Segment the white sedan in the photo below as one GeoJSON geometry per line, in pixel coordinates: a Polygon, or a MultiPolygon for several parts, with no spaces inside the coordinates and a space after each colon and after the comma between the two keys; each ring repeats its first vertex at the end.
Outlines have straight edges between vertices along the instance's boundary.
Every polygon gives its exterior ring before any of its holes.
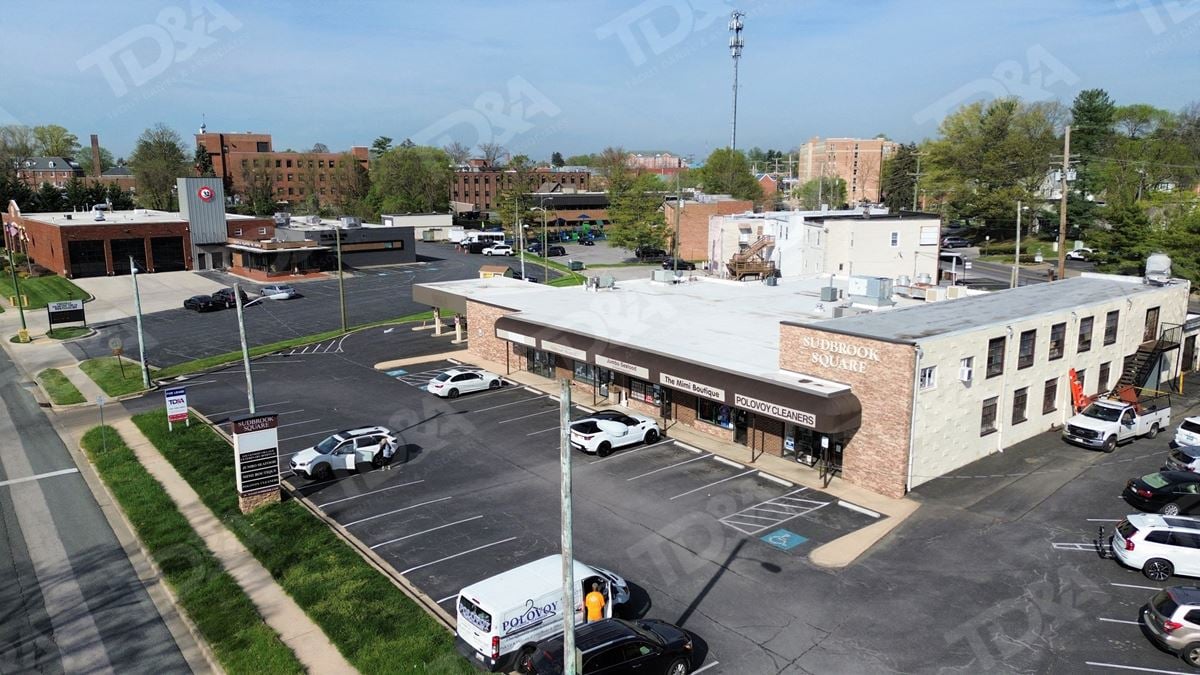
{"type": "Polygon", "coordinates": [[[507,256],[514,255],[514,250],[512,246],[502,243],[498,243],[483,249],[482,253],[486,256],[500,255],[507,256]]]}
{"type": "Polygon", "coordinates": [[[615,449],[643,442],[648,444],[656,442],[662,434],[658,424],[652,417],[610,410],[599,412],[570,424],[570,442],[574,448],[603,457],[608,456],[615,449]]]}
{"type": "Polygon", "coordinates": [[[496,389],[502,386],[504,382],[500,375],[483,370],[450,369],[435,376],[427,385],[427,391],[443,398],[455,398],[462,394],[481,390],[496,389]]]}
{"type": "Polygon", "coordinates": [[[264,286],[260,291],[260,296],[274,300],[283,300],[295,298],[299,295],[296,290],[292,286],[285,284],[275,284],[264,286]]]}
{"type": "Polygon", "coordinates": [[[1069,260],[1082,261],[1087,261],[1092,259],[1094,255],[1094,251],[1090,248],[1083,247],[1069,251],[1065,254],[1065,258],[1069,260]]]}

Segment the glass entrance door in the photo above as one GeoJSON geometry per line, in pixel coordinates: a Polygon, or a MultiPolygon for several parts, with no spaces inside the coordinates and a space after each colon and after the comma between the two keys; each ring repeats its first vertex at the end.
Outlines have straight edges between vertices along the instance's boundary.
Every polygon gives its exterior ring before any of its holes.
{"type": "Polygon", "coordinates": [[[549,353],[529,348],[527,351],[527,370],[535,374],[551,379],[555,378],[554,356],[549,353]]]}

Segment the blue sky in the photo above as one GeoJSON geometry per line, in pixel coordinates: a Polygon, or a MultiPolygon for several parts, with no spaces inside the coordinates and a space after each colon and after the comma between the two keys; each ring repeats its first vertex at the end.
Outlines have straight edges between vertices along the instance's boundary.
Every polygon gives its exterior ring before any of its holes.
{"type": "Polygon", "coordinates": [[[1118,103],[1144,102],[1174,110],[1200,97],[1200,0],[819,1],[815,0],[645,0],[641,2],[395,2],[144,0],[102,2],[12,3],[6,9],[0,89],[0,123],[63,124],[84,140],[93,132],[118,156],[128,154],[141,130],[161,120],[189,139],[204,117],[210,130],[272,132],[277,148],[305,149],[319,141],[336,150],[369,143],[379,135],[437,143],[450,138],[471,145],[490,140],[535,157],[596,151],[609,144],[634,149],[667,149],[701,158],[730,139],[732,66],[727,45],[728,13],[735,7],[746,13],[740,76],[738,147],[793,148],[811,136],[887,136],[906,141],[932,136],[942,116],[964,102],[1008,94],[1069,102],[1080,89],[1105,87],[1118,103]]]}

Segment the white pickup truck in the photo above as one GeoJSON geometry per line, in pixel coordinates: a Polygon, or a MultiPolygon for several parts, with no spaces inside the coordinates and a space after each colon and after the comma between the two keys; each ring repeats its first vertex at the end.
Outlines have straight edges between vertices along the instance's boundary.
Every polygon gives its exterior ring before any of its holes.
{"type": "Polygon", "coordinates": [[[1092,448],[1099,448],[1107,452],[1113,452],[1118,444],[1139,437],[1154,438],[1161,430],[1170,427],[1170,401],[1164,397],[1137,404],[1115,399],[1102,399],[1094,401],[1081,412],[1069,419],[1062,433],[1064,439],[1068,442],[1092,448]]]}

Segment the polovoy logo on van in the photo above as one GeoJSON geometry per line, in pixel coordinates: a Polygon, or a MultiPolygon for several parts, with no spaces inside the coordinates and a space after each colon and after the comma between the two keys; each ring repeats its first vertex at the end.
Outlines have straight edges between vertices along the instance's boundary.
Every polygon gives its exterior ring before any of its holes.
{"type": "Polygon", "coordinates": [[[525,611],[518,615],[508,619],[503,622],[502,632],[506,634],[516,629],[526,628],[558,615],[558,600],[541,606],[534,605],[534,599],[527,599],[525,611]]]}

